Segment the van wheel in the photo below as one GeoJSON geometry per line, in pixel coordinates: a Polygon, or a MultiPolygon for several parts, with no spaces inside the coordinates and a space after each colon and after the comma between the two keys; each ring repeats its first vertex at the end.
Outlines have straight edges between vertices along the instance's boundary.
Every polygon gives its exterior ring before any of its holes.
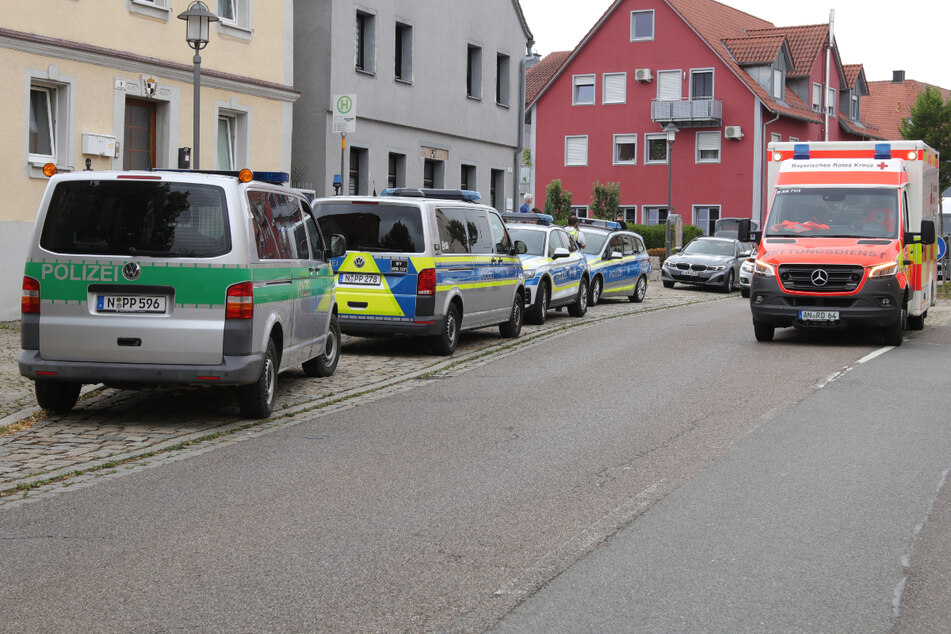
{"type": "Polygon", "coordinates": [[[602,296],[603,286],[603,282],[601,276],[596,276],[592,283],[590,288],[588,305],[593,306],[597,305],[602,296]]]}
{"type": "Polygon", "coordinates": [[[77,402],[81,387],[80,383],[51,380],[36,380],[34,384],[36,399],[42,409],[60,413],[68,413],[77,402]]]}
{"type": "Polygon", "coordinates": [[[431,346],[434,353],[446,356],[452,355],[457,346],[459,335],[459,321],[458,310],[455,304],[450,304],[446,315],[444,319],[443,329],[442,333],[433,337],[431,341],[431,346]]]}
{"type": "Polygon", "coordinates": [[[769,342],[773,340],[775,329],[775,327],[771,324],[754,320],[753,322],[755,338],[760,342],[769,342]]]}
{"type": "Polygon", "coordinates": [[[751,293],[749,288],[743,287],[745,288],[741,288],[741,296],[744,298],[749,298],[751,293]]]}
{"type": "Polygon", "coordinates": [[[522,294],[516,294],[510,315],[509,320],[499,325],[500,335],[506,338],[517,338],[521,332],[523,317],[523,310],[524,300],[522,294]]]}
{"type": "Polygon", "coordinates": [[[238,387],[240,412],[243,417],[259,419],[268,417],[272,413],[276,397],[276,388],[278,365],[276,349],[273,340],[269,340],[265,358],[260,375],[255,383],[238,387]]]}
{"type": "Polygon", "coordinates": [[[885,345],[894,346],[901,346],[903,341],[907,318],[907,308],[903,306],[898,319],[894,324],[884,329],[884,341],[885,345]]]}
{"type": "Polygon", "coordinates": [[[325,345],[324,352],[316,357],[303,363],[302,367],[305,374],[310,377],[329,377],[334,373],[340,358],[341,337],[337,315],[331,315],[330,324],[325,345]]]}
{"type": "Polygon", "coordinates": [[[568,313],[573,317],[583,317],[587,310],[588,288],[588,282],[583,277],[580,283],[576,302],[568,306],[568,313]]]}
{"type": "Polygon", "coordinates": [[[915,331],[923,330],[926,313],[917,316],[909,315],[908,318],[908,329],[911,330],[917,330],[915,331]]]}
{"type": "Polygon", "coordinates": [[[543,325],[546,319],[549,299],[548,285],[546,281],[541,281],[536,292],[536,301],[528,310],[525,316],[525,320],[530,324],[543,325]]]}
{"type": "Polygon", "coordinates": [[[646,295],[647,283],[646,277],[642,276],[639,277],[635,287],[634,292],[629,298],[630,301],[634,303],[639,303],[643,301],[646,295]]]}

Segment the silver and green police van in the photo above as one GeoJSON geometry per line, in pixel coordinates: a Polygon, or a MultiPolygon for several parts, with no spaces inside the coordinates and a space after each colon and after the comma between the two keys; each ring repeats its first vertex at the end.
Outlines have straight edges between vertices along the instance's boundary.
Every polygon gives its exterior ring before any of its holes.
{"type": "Polygon", "coordinates": [[[305,197],[292,189],[264,181],[285,179],[281,173],[254,176],[249,170],[224,174],[173,171],[79,172],[52,176],[41,202],[23,279],[20,373],[34,381],[37,401],[45,409],[68,412],[76,403],[82,383],[134,388],[152,385],[203,384],[236,386],[242,416],[267,418],[274,407],[277,373],[301,364],[307,376],[330,376],[339,361],[340,340],[329,242],[343,252],[342,238],[322,235],[305,197]]]}

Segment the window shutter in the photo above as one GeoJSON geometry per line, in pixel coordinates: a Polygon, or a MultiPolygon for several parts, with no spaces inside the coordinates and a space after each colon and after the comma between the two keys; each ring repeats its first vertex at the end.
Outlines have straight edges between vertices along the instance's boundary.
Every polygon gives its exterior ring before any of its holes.
{"type": "Polygon", "coordinates": [[[622,73],[604,74],[604,86],[603,97],[604,103],[626,103],[626,74],[622,73]]]}
{"type": "Polygon", "coordinates": [[[580,165],[582,166],[587,164],[587,145],[588,141],[587,137],[581,136],[575,136],[573,137],[566,137],[565,144],[565,165],[580,165]]]}
{"type": "Polygon", "coordinates": [[[697,132],[697,147],[698,151],[714,150],[718,151],[720,148],[720,134],[717,132],[697,132]]]}
{"type": "Polygon", "coordinates": [[[682,95],[681,71],[678,70],[674,71],[658,71],[658,100],[680,100],[682,95]]]}

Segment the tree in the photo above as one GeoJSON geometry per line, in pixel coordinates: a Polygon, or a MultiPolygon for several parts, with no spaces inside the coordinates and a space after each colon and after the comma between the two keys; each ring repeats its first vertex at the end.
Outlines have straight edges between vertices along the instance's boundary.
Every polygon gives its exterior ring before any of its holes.
{"type": "Polygon", "coordinates": [[[951,99],[944,101],[939,90],[929,86],[918,97],[910,112],[910,116],[902,121],[900,132],[905,140],[922,140],[941,154],[939,168],[939,190],[942,192],[951,187],[951,99]]]}
{"type": "Polygon", "coordinates": [[[602,185],[597,179],[593,185],[593,189],[590,207],[593,217],[608,220],[614,220],[617,216],[619,212],[619,205],[620,195],[619,193],[620,183],[609,183],[602,185]]]}
{"type": "Polygon", "coordinates": [[[545,213],[554,216],[555,220],[561,223],[566,222],[571,210],[571,205],[572,193],[563,190],[560,179],[555,179],[546,186],[545,213]]]}

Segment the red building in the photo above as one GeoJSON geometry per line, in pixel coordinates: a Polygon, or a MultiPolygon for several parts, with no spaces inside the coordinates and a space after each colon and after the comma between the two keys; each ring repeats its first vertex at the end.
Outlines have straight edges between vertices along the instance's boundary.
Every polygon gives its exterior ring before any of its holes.
{"type": "Polygon", "coordinates": [[[547,58],[529,72],[527,103],[532,123],[532,186],[538,207],[544,202],[546,184],[559,178],[579,215],[586,215],[594,181],[620,183],[620,203],[628,221],[653,225],[667,219],[669,176],[671,208],[688,224],[696,224],[709,234],[716,219],[726,217],[760,217],[765,204],[765,153],[767,143],[774,140],[858,140],[881,137],[862,115],[862,98],[869,93],[861,65],[843,66],[835,45],[828,49],[830,25],[780,27],[712,0],[617,0],[573,51],[555,59],[561,66],[553,73],[547,58]],[[531,73],[543,71],[548,77],[543,86],[532,91],[531,73]],[[668,128],[676,127],[668,155],[668,128]]]}

